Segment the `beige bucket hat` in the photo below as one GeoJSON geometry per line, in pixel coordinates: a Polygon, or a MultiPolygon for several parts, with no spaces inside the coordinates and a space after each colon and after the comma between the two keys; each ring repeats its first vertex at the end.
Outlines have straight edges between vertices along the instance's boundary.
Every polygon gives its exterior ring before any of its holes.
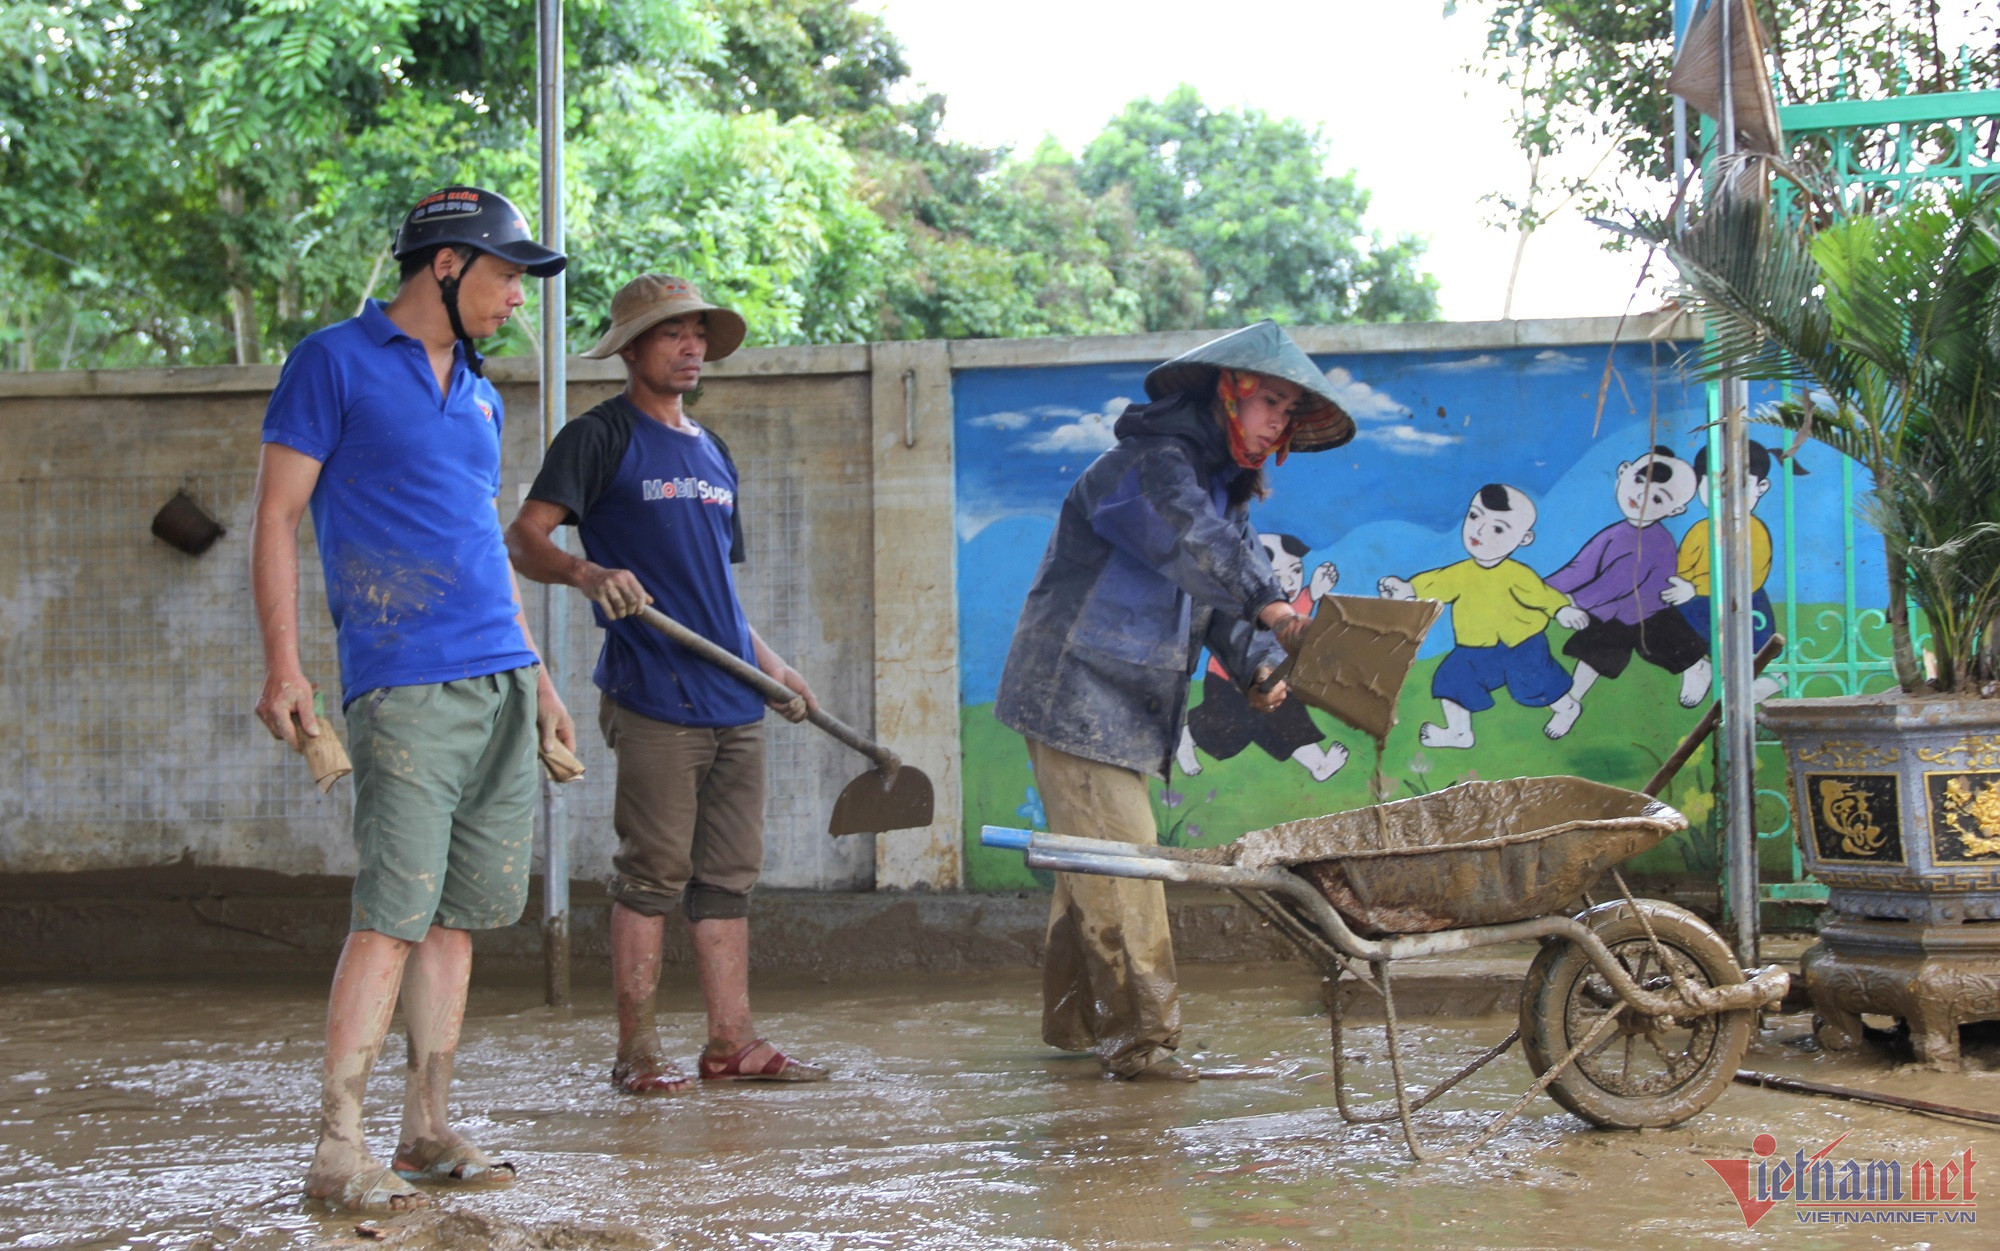
{"type": "Polygon", "coordinates": [[[685,279],[665,274],[644,274],[630,281],[616,293],[611,302],[612,324],[596,344],[582,355],[599,360],[615,355],[641,333],[666,319],[690,313],[705,312],[708,335],[705,360],[714,361],[727,357],[740,347],[748,329],[742,315],[704,300],[698,289],[685,279]]]}

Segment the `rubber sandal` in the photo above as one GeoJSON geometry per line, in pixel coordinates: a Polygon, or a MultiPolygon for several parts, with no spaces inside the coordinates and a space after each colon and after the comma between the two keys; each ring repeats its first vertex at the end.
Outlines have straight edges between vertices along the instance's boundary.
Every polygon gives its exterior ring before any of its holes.
{"type": "Polygon", "coordinates": [[[363,1170],[349,1177],[333,1195],[327,1197],[324,1201],[353,1212],[383,1214],[398,1214],[428,1206],[429,1200],[391,1167],[378,1167],[363,1170]],[[398,1198],[405,1201],[400,1207],[395,1203],[398,1198]]]}
{"type": "Polygon", "coordinates": [[[443,1185],[504,1184],[513,1181],[518,1172],[510,1161],[494,1160],[473,1143],[462,1141],[440,1147],[425,1158],[412,1149],[398,1148],[394,1172],[407,1181],[424,1181],[443,1185]],[[411,1166],[403,1167],[404,1161],[409,1161],[411,1166]]]}
{"type": "Polygon", "coordinates": [[[729,1056],[718,1056],[704,1051],[699,1058],[698,1067],[702,1081],[756,1081],[794,1083],[825,1081],[830,1074],[825,1068],[796,1061],[780,1052],[763,1039],[757,1039],[729,1056]],[[747,1059],[760,1046],[769,1047],[772,1055],[757,1069],[743,1068],[747,1059]]]}
{"type": "Polygon", "coordinates": [[[639,1096],[657,1096],[687,1093],[693,1087],[690,1079],[674,1065],[644,1061],[628,1064],[622,1061],[614,1065],[610,1077],[612,1084],[623,1093],[639,1096]]]}

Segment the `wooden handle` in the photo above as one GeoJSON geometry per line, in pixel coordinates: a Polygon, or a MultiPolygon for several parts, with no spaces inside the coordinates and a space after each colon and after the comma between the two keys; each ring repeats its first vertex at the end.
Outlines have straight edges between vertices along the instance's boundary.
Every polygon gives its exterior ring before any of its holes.
{"type": "MultiPolygon", "coordinates": [[[[799,697],[793,690],[731,652],[650,606],[643,606],[636,615],[638,619],[706,662],[712,664],[744,682],[768,702],[787,703],[799,697]]],[[[902,764],[896,755],[823,710],[811,710],[807,716],[810,722],[850,748],[870,758],[884,773],[893,773],[902,764]]]]}
{"type": "Polygon", "coordinates": [[[330,722],[326,720],[323,713],[316,716],[318,735],[307,735],[295,712],[292,719],[299,741],[298,751],[305,759],[311,771],[316,785],[322,793],[329,793],[336,782],[352,773],[351,761],[330,722]]]}
{"type": "MultiPolygon", "coordinates": [[[[1656,798],[1719,725],[1721,717],[1720,702],[1711,702],[1703,717],[1656,772],[1643,789],[1643,793],[1656,798]]],[[[1784,636],[1774,633],[1756,654],[1753,673],[1759,674],[1784,649],[1784,636]]]]}

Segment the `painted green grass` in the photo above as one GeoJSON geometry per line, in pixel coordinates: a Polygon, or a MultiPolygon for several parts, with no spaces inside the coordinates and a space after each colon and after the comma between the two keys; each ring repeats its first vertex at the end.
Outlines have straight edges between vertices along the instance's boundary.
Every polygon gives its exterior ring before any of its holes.
{"type": "MultiPolygon", "coordinates": [[[[1441,717],[1429,687],[1438,659],[1414,667],[1399,702],[1399,723],[1385,745],[1382,773],[1391,799],[1426,793],[1465,780],[1568,774],[1632,788],[1642,786],[1700,715],[1678,704],[1678,679],[1636,659],[1620,678],[1600,680],[1586,700],[1582,717],[1567,738],[1551,741],[1542,732],[1548,711],[1521,707],[1499,692],[1495,708],[1474,716],[1477,744],[1464,750],[1422,748],[1417,740],[1420,723],[1441,717]]],[[[1203,773],[1151,784],[1156,820],[1164,843],[1208,847],[1287,820],[1362,807],[1374,801],[1369,783],[1375,762],[1373,741],[1314,711],[1326,737],[1349,748],[1349,762],[1331,780],[1316,784],[1301,765],[1272,759],[1254,745],[1227,762],[1200,756],[1203,773]]],[[[1032,889],[1047,884],[1027,870],[1019,853],[983,848],[977,841],[982,824],[1046,828],[1028,794],[1033,781],[1023,740],[993,719],[991,703],[962,709],[967,882],[978,890],[1032,889]]],[[[1713,876],[1719,867],[1711,757],[1703,751],[1685,768],[1663,797],[1690,817],[1691,827],[1629,863],[1636,873],[1713,876]]],[[[1790,877],[1791,839],[1760,839],[1760,854],[1766,878],[1790,877]]],[[[1783,758],[1771,747],[1760,753],[1760,788],[1783,792],[1783,758]]],[[[1759,828],[1778,831],[1786,820],[1781,796],[1759,797],[1759,828]]],[[[1568,632],[1552,628],[1549,641],[1558,652],[1568,632]]],[[[1815,639],[1814,652],[1831,641],[1815,639]]]]}

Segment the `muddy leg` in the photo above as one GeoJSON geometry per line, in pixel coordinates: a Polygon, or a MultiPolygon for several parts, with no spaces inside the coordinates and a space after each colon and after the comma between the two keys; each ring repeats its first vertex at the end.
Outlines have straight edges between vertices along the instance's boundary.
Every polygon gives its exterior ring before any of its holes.
{"type": "Polygon", "coordinates": [[[748,918],[710,918],[688,922],[698,977],[704,997],[708,1026],[708,1049],[712,1054],[731,1055],[756,1039],[748,995],[748,918]]]}
{"type": "MultiPolygon", "coordinates": [[[[1161,883],[1058,872],[1052,906],[1045,971],[1044,1039],[1055,1047],[1095,1050],[1108,1070],[1127,1076],[1172,1056],[1180,1036],[1175,964],[1161,883]]],[[[1052,830],[1144,844],[1155,843],[1156,835],[1145,779],[1136,772],[1085,760],[1030,740],[1030,752],[1052,830]]]]}
{"type": "Polygon", "coordinates": [[[620,1073],[662,1068],[665,1064],[655,1022],[657,990],[661,967],[665,918],[643,914],[614,901],[610,920],[613,976],[619,1039],[614,1081],[620,1073]]]}
{"type": "Polygon", "coordinates": [[[402,1001],[408,1034],[408,1071],[406,1079],[404,1116],[397,1161],[399,1167],[419,1167],[463,1139],[450,1125],[448,1106],[453,1064],[462,1026],[471,962],[471,937],[466,931],[433,925],[410,955],[403,973],[402,1001]]]}
{"type": "Polygon", "coordinates": [[[362,1108],[367,1082],[393,1014],[407,956],[415,944],[365,929],[348,934],[329,995],[319,1141],[304,1184],[308,1197],[325,1198],[335,1195],[350,1177],[380,1166],[366,1149],[362,1129],[362,1108]]]}

